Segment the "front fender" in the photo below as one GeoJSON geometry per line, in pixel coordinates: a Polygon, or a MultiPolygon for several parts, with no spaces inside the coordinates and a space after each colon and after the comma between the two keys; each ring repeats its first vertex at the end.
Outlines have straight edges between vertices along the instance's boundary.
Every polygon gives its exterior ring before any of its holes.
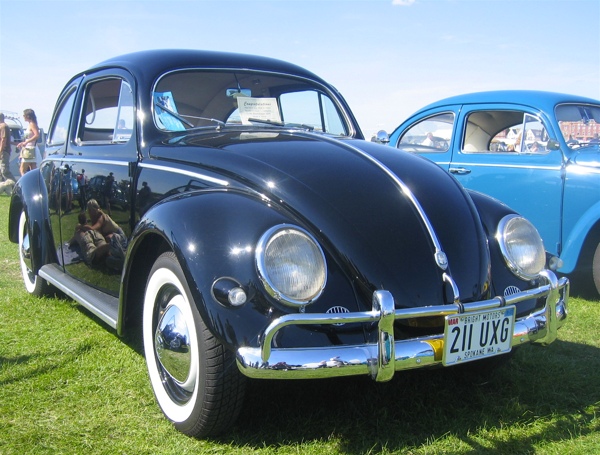
{"type": "MultiPolygon", "coordinates": [[[[491,260],[492,290],[492,295],[506,295],[507,289],[516,288],[522,290],[531,288],[531,284],[519,278],[509,270],[503,257],[496,239],[496,235],[499,223],[502,218],[511,214],[517,214],[509,206],[494,198],[478,192],[470,190],[469,192],[476,206],[487,236],[491,260]]],[[[532,310],[536,304],[536,299],[521,303],[518,309],[518,315],[520,316],[532,310]]]]}
{"type": "MultiPolygon", "coordinates": [[[[257,195],[233,190],[211,190],[187,194],[164,200],[146,212],[133,233],[129,255],[133,256],[146,254],[145,246],[157,241],[157,235],[175,253],[184,273],[198,311],[212,334],[232,349],[242,346],[257,346],[259,333],[268,325],[273,309],[263,298],[256,270],[254,257],[255,247],[260,237],[268,228],[281,223],[299,223],[287,212],[257,195]],[[219,303],[212,294],[213,282],[222,277],[231,278],[243,286],[249,296],[248,302],[240,307],[231,307],[219,303]],[[149,243],[147,238],[155,238],[149,243]]],[[[134,276],[135,272],[132,268],[136,261],[135,257],[128,257],[125,276],[134,276]]]]}
{"type": "Polygon", "coordinates": [[[33,272],[37,272],[42,265],[53,262],[57,262],[49,216],[47,191],[40,170],[36,169],[26,173],[15,185],[11,199],[9,214],[8,236],[11,242],[18,243],[19,219],[23,210],[26,214],[29,225],[33,272]]]}
{"type": "Polygon", "coordinates": [[[558,270],[562,273],[567,274],[573,272],[577,266],[585,241],[588,236],[600,219],[600,202],[597,202],[588,209],[579,219],[565,240],[563,249],[560,256],[563,262],[562,267],[558,270]]]}

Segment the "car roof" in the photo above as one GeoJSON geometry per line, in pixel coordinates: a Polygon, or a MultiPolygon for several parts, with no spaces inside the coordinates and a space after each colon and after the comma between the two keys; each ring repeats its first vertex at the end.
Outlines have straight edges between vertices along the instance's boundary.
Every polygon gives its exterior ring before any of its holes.
{"type": "Polygon", "coordinates": [[[554,92],[527,90],[502,90],[498,91],[492,91],[468,93],[439,100],[424,107],[420,111],[451,105],[455,105],[491,103],[507,103],[533,106],[546,111],[552,111],[557,104],[564,103],[600,104],[600,101],[591,98],[554,92]]]}
{"type": "Polygon", "coordinates": [[[133,73],[158,75],[172,69],[195,68],[223,68],[260,70],[293,74],[313,79],[328,85],[320,78],[311,72],[299,66],[281,60],[265,57],[246,54],[188,49],[162,49],[135,52],[114,57],[92,66],[89,70],[97,70],[105,68],[118,67],[126,69],[133,73]]]}

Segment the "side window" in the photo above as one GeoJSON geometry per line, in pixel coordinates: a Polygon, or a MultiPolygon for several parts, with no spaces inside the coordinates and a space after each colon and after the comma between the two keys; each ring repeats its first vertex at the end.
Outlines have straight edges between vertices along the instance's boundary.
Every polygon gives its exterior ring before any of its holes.
{"type": "Polygon", "coordinates": [[[67,139],[70,118],[72,113],[76,90],[74,88],[71,93],[67,96],[62,104],[58,109],[57,114],[55,115],[53,124],[48,136],[48,145],[60,145],[65,143],[67,139]]]}
{"type": "Polygon", "coordinates": [[[90,83],[87,87],[80,122],[80,127],[77,137],[77,141],[80,145],[124,143],[128,142],[132,134],[134,121],[133,96],[131,88],[128,83],[117,78],[112,78],[90,83]]]}
{"type": "Polygon", "coordinates": [[[402,136],[397,144],[397,148],[412,152],[425,153],[434,153],[445,152],[449,150],[452,135],[455,116],[453,112],[435,115],[419,122],[408,129],[402,136]]]}
{"type": "Polygon", "coordinates": [[[522,111],[510,110],[486,110],[471,112],[466,118],[465,132],[461,151],[468,153],[547,153],[545,146],[548,140],[548,136],[545,127],[538,118],[522,111]]]}
{"type": "Polygon", "coordinates": [[[305,91],[293,92],[282,94],[279,98],[280,109],[282,114],[282,119],[285,124],[295,124],[312,126],[315,130],[337,135],[348,135],[342,119],[333,102],[326,96],[316,91],[310,90],[305,91]]]}

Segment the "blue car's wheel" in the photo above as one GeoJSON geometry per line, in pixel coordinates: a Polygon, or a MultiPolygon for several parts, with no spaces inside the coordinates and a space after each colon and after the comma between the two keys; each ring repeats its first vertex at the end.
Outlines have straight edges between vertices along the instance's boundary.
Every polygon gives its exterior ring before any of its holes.
{"type": "Polygon", "coordinates": [[[597,244],[595,249],[592,261],[592,278],[594,286],[596,292],[596,296],[600,295],[600,243],[597,244]]]}
{"type": "Polygon", "coordinates": [[[150,379],[157,401],[166,417],[173,422],[178,430],[191,436],[202,437],[215,434],[229,427],[236,419],[242,406],[245,382],[236,365],[233,353],[225,350],[222,344],[217,341],[208,330],[202,320],[193,301],[182,270],[174,254],[168,251],[159,257],[152,268],[146,286],[143,315],[143,330],[144,348],[150,379]]]}

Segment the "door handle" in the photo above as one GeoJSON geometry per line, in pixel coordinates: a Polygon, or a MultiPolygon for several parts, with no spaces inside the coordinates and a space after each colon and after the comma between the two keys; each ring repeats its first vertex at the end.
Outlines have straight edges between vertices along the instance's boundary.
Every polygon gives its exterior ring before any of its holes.
{"type": "Polygon", "coordinates": [[[452,167],[448,169],[451,174],[461,175],[465,175],[471,173],[471,170],[463,167],[452,167]]]}

